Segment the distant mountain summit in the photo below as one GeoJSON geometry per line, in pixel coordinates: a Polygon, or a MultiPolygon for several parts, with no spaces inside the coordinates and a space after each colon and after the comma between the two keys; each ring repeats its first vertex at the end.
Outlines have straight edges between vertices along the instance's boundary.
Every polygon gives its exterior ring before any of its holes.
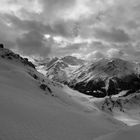
{"type": "Polygon", "coordinates": [[[51,59],[46,63],[43,64],[45,65],[41,65],[41,69],[43,70],[46,77],[50,79],[61,83],[66,84],[70,87],[81,92],[85,94],[91,95],[95,97],[101,97],[110,96],[118,94],[123,91],[127,91],[126,94],[130,94],[135,92],[140,89],[140,65],[137,63],[120,59],[119,58],[105,59],[101,59],[96,61],[90,62],[85,61],[72,56],[64,56],[66,57],[58,58],[56,57],[51,59]]]}
{"type": "Polygon", "coordinates": [[[46,69],[47,71],[46,76],[50,79],[58,82],[65,83],[67,82],[69,77],[73,72],[75,70],[79,67],[84,63],[84,60],[82,60],[72,56],[67,56],[63,57],[59,59],[58,59],[51,64],[53,65],[51,65],[46,69]]]}
{"type": "Polygon", "coordinates": [[[73,72],[69,79],[69,86],[83,93],[97,97],[102,97],[114,95],[124,90],[127,90],[129,94],[130,93],[134,92],[140,89],[140,81],[139,74],[137,70],[138,69],[136,64],[132,62],[127,61],[120,59],[101,59],[101,60],[84,65],[80,67],[80,68],[73,72]]]}
{"type": "Polygon", "coordinates": [[[61,60],[68,64],[73,66],[77,65],[81,65],[80,64],[82,65],[84,62],[84,60],[76,58],[77,57],[71,56],[66,56],[62,58],[61,59],[61,60]]]}
{"type": "Polygon", "coordinates": [[[119,78],[132,73],[135,72],[136,72],[136,64],[134,63],[129,62],[124,60],[118,59],[102,59],[100,60],[95,62],[91,62],[85,65],[84,65],[75,71],[75,74],[71,77],[77,79],[79,81],[88,81],[94,79],[99,78],[99,77],[103,79],[104,78],[111,77],[115,76],[119,78]]]}
{"type": "Polygon", "coordinates": [[[72,74],[72,72],[78,68],[85,63],[85,61],[72,56],[64,56],[66,57],[58,58],[56,57],[49,60],[50,59],[46,59],[50,61],[44,62],[46,61],[42,61],[45,63],[40,63],[37,68],[41,67],[40,68],[40,72],[42,71],[46,76],[48,78],[55,81],[62,83],[66,83],[68,81],[68,77],[72,74]]]}

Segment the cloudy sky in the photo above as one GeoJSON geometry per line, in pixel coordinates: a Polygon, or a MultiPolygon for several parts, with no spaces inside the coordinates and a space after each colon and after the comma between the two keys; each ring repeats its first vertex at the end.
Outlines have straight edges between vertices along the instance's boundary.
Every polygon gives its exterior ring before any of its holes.
{"type": "Polygon", "coordinates": [[[0,0],[0,42],[5,44],[5,47],[9,48],[17,52],[26,56],[42,57],[55,56],[59,56],[72,55],[88,59],[97,59],[107,57],[111,58],[116,57],[135,60],[140,61],[140,0],[73,0],[8,0],[0,0]]]}

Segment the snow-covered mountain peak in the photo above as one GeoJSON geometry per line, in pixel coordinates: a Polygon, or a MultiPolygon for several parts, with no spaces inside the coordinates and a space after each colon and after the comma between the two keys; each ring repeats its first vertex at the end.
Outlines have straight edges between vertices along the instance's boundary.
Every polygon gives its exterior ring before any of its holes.
{"type": "Polygon", "coordinates": [[[82,66],[78,69],[70,76],[69,81],[69,86],[86,94],[89,94],[98,97],[104,97],[108,95],[110,95],[117,94],[123,90],[127,90],[132,93],[136,91],[140,88],[140,79],[136,69],[136,64],[133,62],[131,62],[119,59],[101,59],[101,60],[94,62],[91,63],[91,62],[87,64],[82,66]]]}
{"type": "Polygon", "coordinates": [[[134,63],[119,59],[113,59],[109,60],[107,59],[103,59],[99,61],[97,61],[97,62],[90,65],[89,64],[88,72],[93,72],[105,74],[108,76],[117,76],[117,77],[126,75],[134,72],[134,65],[135,65],[134,63]]]}
{"type": "Polygon", "coordinates": [[[58,82],[62,82],[64,83],[68,81],[69,74],[70,75],[71,75],[73,71],[80,67],[85,61],[72,56],[67,56],[59,58],[56,57],[49,60],[51,61],[49,61],[43,66],[44,65],[38,66],[37,65],[37,69],[41,72],[45,74],[49,79],[54,80],[58,82]]]}

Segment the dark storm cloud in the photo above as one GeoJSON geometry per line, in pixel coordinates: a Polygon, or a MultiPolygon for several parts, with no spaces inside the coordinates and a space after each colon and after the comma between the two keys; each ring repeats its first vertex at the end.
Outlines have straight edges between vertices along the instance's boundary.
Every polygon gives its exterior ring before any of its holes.
{"type": "Polygon", "coordinates": [[[0,17],[0,43],[4,43],[7,48],[14,48],[16,46],[16,42],[15,42],[18,35],[19,35],[17,31],[13,28],[9,27],[8,23],[7,25],[6,22],[2,19],[0,17]]]}
{"type": "Polygon", "coordinates": [[[50,47],[52,46],[46,46],[45,39],[44,40],[44,35],[36,31],[30,31],[30,32],[23,34],[19,39],[18,37],[17,42],[18,46],[20,46],[19,48],[22,52],[23,53],[27,55],[36,55],[40,54],[42,56],[47,56],[50,52],[50,47]]]}
{"type": "Polygon", "coordinates": [[[23,21],[16,17],[17,16],[6,15],[6,17],[1,16],[0,29],[0,42],[3,43],[4,43],[5,47],[12,49],[16,49],[15,48],[21,52],[22,54],[27,55],[28,55],[47,56],[51,51],[51,47],[50,43],[48,46],[48,40],[45,40],[44,35],[44,31],[45,27],[40,25],[41,24],[36,22],[30,21],[23,21]],[[11,25],[8,25],[9,24],[11,25]]]}
{"type": "Polygon", "coordinates": [[[39,32],[42,32],[44,34],[49,34],[55,36],[71,37],[72,36],[72,32],[71,29],[73,24],[69,22],[61,21],[59,21],[53,24],[43,24],[43,22],[37,21],[34,19],[27,20],[23,20],[13,15],[7,14],[3,14],[5,15],[0,15],[2,16],[10,22],[18,29],[21,30],[35,30],[39,32]]]}
{"type": "Polygon", "coordinates": [[[58,17],[58,19],[62,17],[63,17],[64,11],[68,9],[76,4],[76,0],[42,0],[38,1],[41,2],[43,7],[43,9],[46,15],[46,19],[48,19],[52,21],[52,20],[56,20],[58,17]]]}
{"type": "Polygon", "coordinates": [[[100,28],[96,29],[95,30],[95,37],[101,39],[105,40],[106,41],[120,43],[129,42],[130,40],[130,38],[128,34],[127,33],[126,34],[124,30],[120,29],[113,28],[109,30],[103,29],[98,29],[100,28]]]}
{"type": "Polygon", "coordinates": [[[0,10],[0,19],[2,19],[6,24],[10,24],[10,26],[5,25],[4,28],[1,25],[0,36],[0,41],[4,43],[6,47],[11,48],[16,47],[21,52],[26,55],[35,55],[46,56],[50,53],[51,53],[52,46],[57,44],[58,45],[59,44],[55,43],[53,39],[51,41],[46,38],[44,38],[46,34],[52,36],[61,36],[65,38],[71,38],[72,36],[71,27],[72,29],[72,21],[64,21],[63,16],[63,11],[67,9],[75,4],[75,0],[39,0],[33,1],[35,0],[27,0],[23,1],[17,0],[8,0],[1,2],[3,3],[5,7],[9,7],[9,9],[2,9],[2,13],[0,10]],[[15,8],[15,12],[13,8],[13,6],[15,8]],[[16,34],[17,31],[17,36],[16,34]]]}
{"type": "MultiPolygon", "coordinates": [[[[46,25],[40,22],[33,19],[29,20],[23,20],[19,18],[16,16],[8,14],[0,14],[0,17],[8,23],[12,24],[11,25],[11,27],[9,27],[3,24],[3,26],[1,26],[2,30],[0,32],[1,37],[0,41],[4,43],[8,48],[18,47],[18,51],[19,49],[23,54],[28,55],[34,55],[45,56],[49,55],[50,52],[51,54],[51,48],[54,43],[54,40],[51,40],[51,41],[44,38],[45,34],[48,34],[52,36],[62,36],[66,38],[68,38],[72,37],[71,32],[71,23],[66,24],[64,21],[58,22],[51,25],[46,25]],[[15,30],[15,34],[10,34],[10,32],[13,33],[13,30],[15,30]],[[16,37],[13,39],[11,38],[16,37]],[[2,29],[6,28],[5,29],[5,30],[2,29]],[[10,38],[11,41],[9,41],[10,38]],[[4,36],[5,33],[5,38],[4,36]]],[[[66,47],[66,51],[68,49],[70,50],[71,47],[67,48],[66,47]]]]}
{"type": "Polygon", "coordinates": [[[139,9],[140,1],[138,0],[97,0],[23,0],[25,1],[17,0],[0,0],[1,7],[0,10],[0,41],[5,43],[9,47],[18,47],[18,49],[29,55],[33,54],[37,55],[44,55],[53,52],[54,55],[62,55],[76,53],[80,53],[82,57],[91,52],[93,57],[99,56],[100,52],[109,52],[114,53],[119,56],[119,50],[124,52],[124,54],[132,56],[140,51],[140,47],[135,47],[132,45],[125,47],[126,44],[135,44],[139,41],[140,33],[140,20],[139,9]],[[61,46],[63,41],[66,43],[71,41],[71,44],[61,46]],[[43,38],[46,34],[51,37],[51,39],[43,38]],[[86,45],[84,44],[84,40],[88,40],[86,45]],[[72,35],[76,31],[77,36],[72,35]],[[59,39],[57,40],[53,39],[53,37],[59,39]],[[76,42],[81,42],[78,44],[74,43],[76,42]],[[80,41],[75,39],[80,38],[80,41]]]}
{"type": "Polygon", "coordinates": [[[85,42],[81,43],[76,43],[70,44],[65,47],[67,50],[70,49],[72,49],[74,51],[79,50],[81,48],[86,47],[87,43],[85,42]]]}
{"type": "Polygon", "coordinates": [[[39,1],[43,3],[43,8],[44,6],[45,10],[47,10],[50,11],[48,10],[60,9],[60,10],[68,8],[74,5],[76,1],[77,0],[41,0],[39,1]]]}

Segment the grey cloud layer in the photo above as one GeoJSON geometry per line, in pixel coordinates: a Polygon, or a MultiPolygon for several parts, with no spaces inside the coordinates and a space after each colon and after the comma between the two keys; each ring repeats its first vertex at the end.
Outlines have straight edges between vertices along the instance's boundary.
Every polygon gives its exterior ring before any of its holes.
{"type": "Polygon", "coordinates": [[[43,34],[36,31],[30,31],[30,32],[23,34],[22,37],[17,39],[17,43],[23,53],[27,55],[37,55],[38,53],[43,56],[47,56],[50,52],[50,46],[48,46],[45,44],[45,40],[43,35],[41,35],[43,34]]]}
{"type": "Polygon", "coordinates": [[[54,55],[58,55],[58,56],[75,53],[84,54],[90,55],[94,57],[102,57],[102,51],[106,52],[106,54],[110,53],[110,57],[114,53],[119,56],[119,52],[120,52],[134,58],[135,56],[138,57],[140,50],[139,44],[140,30],[140,0],[116,0],[99,0],[101,1],[95,0],[58,0],[27,0],[23,1],[19,0],[5,0],[5,4],[7,5],[7,9],[0,9],[0,41],[5,43],[7,47],[12,47],[17,48],[23,53],[27,55],[35,55],[46,56],[52,53],[54,55]],[[68,40],[71,44],[68,43],[65,47],[61,48],[57,42],[53,39],[54,35],[68,40]],[[73,32],[76,24],[79,28],[76,34],[81,38],[80,43],[73,42],[74,38],[73,32]],[[11,4],[15,6],[15,11],[8,11],[11,4]],[[52,37],[50,39],[45,39],[44,36],[46,33],[52,37]],[[84,42],[86,38],[90,40],[90,44],[84,42]],[[83,9],[78,10],[82,7],[83,9]]]}
{"type": "Polygon", "coordinates": [[[108,30],[110,29],[106,30],[107,29],[103,30],[105,29],[95,29],[95,34],[94,34],[96,38],[102,39],[107,41],[112,42],[121,43],[130,41],[130,38],[128,34],[127,33],[126,34],[124,30],[112,28],[113,29],[108,30]]]}

